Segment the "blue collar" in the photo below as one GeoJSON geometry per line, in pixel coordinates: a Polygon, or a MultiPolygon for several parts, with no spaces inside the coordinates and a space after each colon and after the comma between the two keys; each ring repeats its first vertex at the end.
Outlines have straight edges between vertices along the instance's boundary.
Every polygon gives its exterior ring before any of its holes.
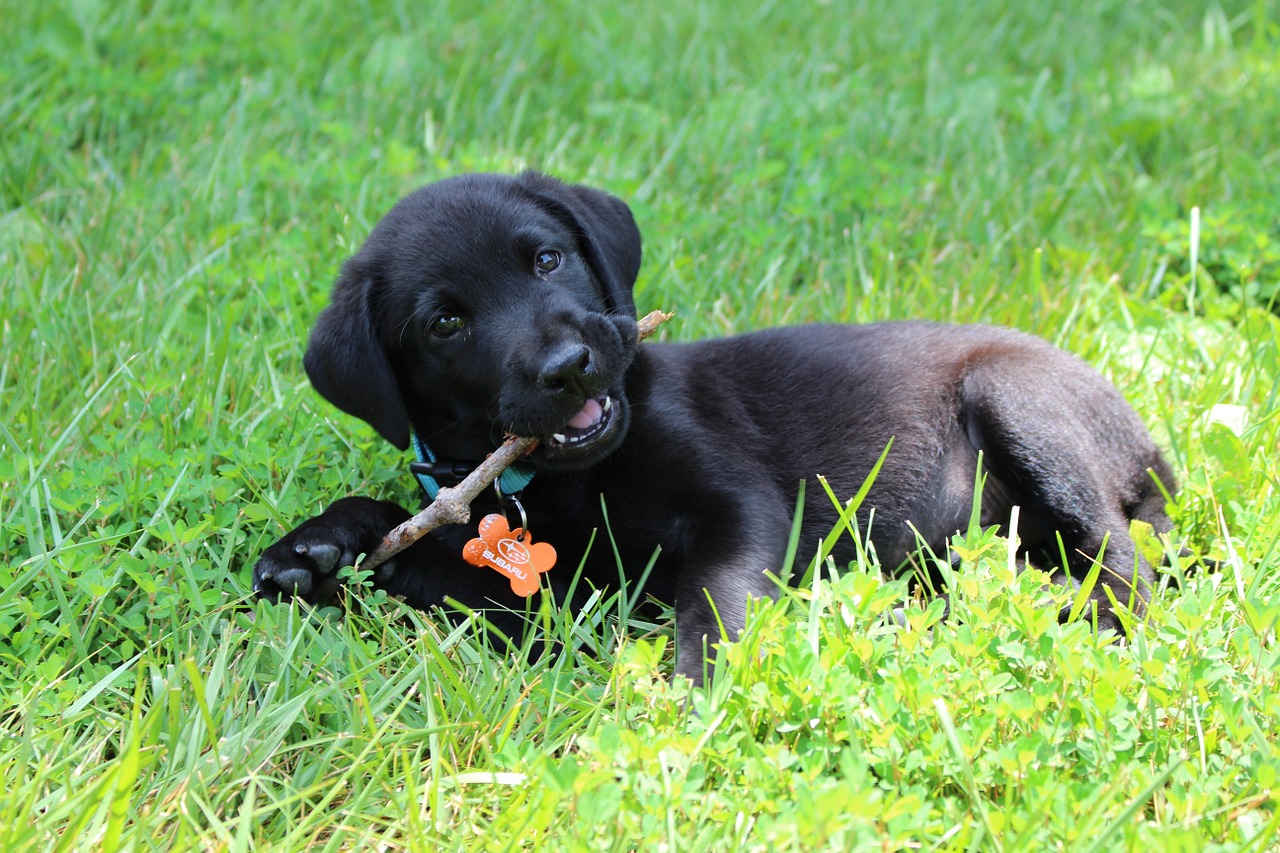
{"type": "MultiPolygon", "coordinates": [[[[411,430],[411,441],[417,461],[409,466],[429,499],[434,501],[442,486],[435,477],[447,476],[461,481],[475,465],[440,463],[436,456],[416,432],[411,430]]],[[[535,471],[531,466],[517,464],[509,467],[498,477],[498,484],[503,495],[515,495],[525,488],[533,478],[535,471]]]]}

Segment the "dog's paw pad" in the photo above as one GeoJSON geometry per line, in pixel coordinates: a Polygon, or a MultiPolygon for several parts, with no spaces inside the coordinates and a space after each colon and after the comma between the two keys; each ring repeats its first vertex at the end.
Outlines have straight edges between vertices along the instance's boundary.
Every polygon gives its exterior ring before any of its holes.
{"type": "Polygon", "coordinates": [[[286,599],[294,597],[309,599],[315,585],[313,572],[306,568],[296,566],[276,569],[269,568],[255,573],[254,589],[262,597],[273,600],[286,599]]]}
{"type": "Polygon", "coordinates": [[[303,530],[292,541],[284,540],[267,549],[254,567],[253,576],[253,589],[259,596],[272,601],[286,600],[297,597],[314,603],[332,597],[338,586],[336,574],[340,567],[354,563],[355,552],[328,538],[318,538],[322,533],[303,530]]]}
{"type": "Polygon", "coordinates": [[[343,551],[338,545],[328,542],[304,542],[300,541],[294,544],[293,550],[296,556],[309,559],[314,565],[315,570],[323,574],[330,574],[338,570],[343,551]]]}

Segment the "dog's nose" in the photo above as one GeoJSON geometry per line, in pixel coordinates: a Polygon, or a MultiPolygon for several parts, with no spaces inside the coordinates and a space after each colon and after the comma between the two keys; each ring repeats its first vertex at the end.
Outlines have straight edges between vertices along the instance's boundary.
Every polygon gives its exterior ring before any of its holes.
{"type": "Polygon", "coordinates": [[[590,380],[596,371],[591,349],[584,344],[564,344],[553,351],[544,364],[538,376],[538,384],[545,389],[555,392],[570,392],[585,394],[590,392],[590,380]]]}

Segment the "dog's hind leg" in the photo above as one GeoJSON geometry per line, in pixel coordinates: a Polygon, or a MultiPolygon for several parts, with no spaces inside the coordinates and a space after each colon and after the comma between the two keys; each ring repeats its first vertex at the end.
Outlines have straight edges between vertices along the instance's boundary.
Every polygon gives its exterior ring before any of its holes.
{"type": "Polygon", "coordinates": [[[990,353],[973,363],[962,380],[961,403],[967,439],[982,453],[989,475],[1001,483],[1002,503],[1021,506],[1021,532],[1026,549],[1053,557],[1064,551],[1070,586],[1079,590],[1094,570],[1098,572],[1084,615],[1095,612],[1099,629],[1124,630],[1110,599],[1141,615],[1153,588],[1154,572],[1130,536],[1129,523],[1134,517],[1150,522],[1162,531],[1170,527],[1150,472],[1172,481],[1168,468],[1137,416],[1114,388],[1086,366],[1065,354],[1011,350],[990,353]]]}

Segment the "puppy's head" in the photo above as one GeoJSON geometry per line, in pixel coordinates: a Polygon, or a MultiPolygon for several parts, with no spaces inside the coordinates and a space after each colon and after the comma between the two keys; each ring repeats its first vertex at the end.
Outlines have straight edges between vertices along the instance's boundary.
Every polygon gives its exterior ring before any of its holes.
{"type": "Polygon", "coordinates": [[[442,458],[481,459],[507,432],[542,439],[531,461],[542,468],[569,469],[590,466],[612,452],[624,437],[630,416],[622,380],[636,349],[635,308],[630,294],[641,263],[640,235],[627,205],[606,193],[529,172],[519,176],[469,175],[426,186],[400,201],[374,229],[364,246],[348,261],[310,337],[304,365],[316,389],[336,406],[369,422],[383,437],[402,449],[408,446],[410,425],[442,458]]]}

